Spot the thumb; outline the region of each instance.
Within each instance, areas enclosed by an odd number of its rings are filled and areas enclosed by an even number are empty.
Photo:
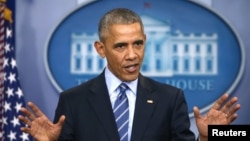
[[[60,118],[58,122],[56,123],[57,125],[62,127],[65,121],[66,117],[63,115],[61,116],[60,117]]]
[[[201,119],[201,116],[199,108],[196,106],[193,107],[193,108],[195,120],[199,119],[200,117]]]

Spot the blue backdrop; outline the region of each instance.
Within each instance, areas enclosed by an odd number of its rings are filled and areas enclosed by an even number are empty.
[[[18,0],[16,3],[16,56],[20,79],[26,101],[33,101],[47,114],[50,119],[53,119],[55,109],[58,99],[58,91],[51,82],[46,71],[48,71],[46,67],[45,53],[49,39],[49,38],[55,29],[62,20],[77,7],[87,3],[88,1],[86,0],[82,2],[75,0],[67,1],[69,0],[44,0],[40,1],[32,0]],[[248,60],[250,59],[250,42],[249,38],[250,30],[248,26],[250,22],[249,10],[250,2],[249,0],[230,0],[230,4],[227,0],[211,0],[211,5],[206,5],[225,18],[229,24],[234,28],[243,44],[246,57],[245,67],[243,71],[243,74],[236,88],[232,90],[231,96],[238,96],[241,107],[238,118],[233,124],[250,124],[250,107],[249,103],[250,95],[250,64]],[[193,118],[191,118],[192,126],[192,130],[197,133]],[[234,58],[233,54],[230,58]]]

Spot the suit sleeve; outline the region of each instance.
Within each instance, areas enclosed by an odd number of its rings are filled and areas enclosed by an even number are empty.
[[[190,130],[190,120],[188,114],[188,109],[187,104],[185,99],[184,94],[182,90],[178,90],[177,95],[176,93],[175,101],[173,105],[172,123],[172,134],[173,140],[171,141],[195,141],[195,137],[194,133]]]
[[[74,136],[72,125],[73,125],[72,120],[70,114],[71,116],[70,112],[70,110],[71,112],[69,103],[66,102],[68,101],[64,99],[66,99],[66,95],[62,93],[63,94],[60,94],[59,100],[56,110],[54,119],[54,123],[58,122],[59,119],[61,115],[65,115],[66,117],[65,122],[64,124],[60,135],[58,141],[69,141],[73,140],[73,134]]]

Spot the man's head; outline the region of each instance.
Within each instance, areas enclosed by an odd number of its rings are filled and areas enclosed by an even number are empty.
[[[138,77],[139,73],[142,63],[144,55],[145,44],[146,40],[146,36],[144,33],[143,25],[140,17],[134,12],[128,9],[122,8],[117,8],[119,9],[114,9],[108,12],[104,15],[100,21],[99,26],[99,37],[100,41],[95,41],[95,47],[100,56],[107,58],[108,67],[112,73],[122,81],[133,81]]]

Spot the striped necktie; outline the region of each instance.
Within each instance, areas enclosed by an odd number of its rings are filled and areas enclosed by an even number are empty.
[[[127,85],[123,83],[118,87],[120,90],[114,105],[114,110],[113,110],[115,117],[119,134],[120,136],[120,141],[128,141],[128,132],[129,116],[128,99],[126,95],[126,90],[129,89]]]

